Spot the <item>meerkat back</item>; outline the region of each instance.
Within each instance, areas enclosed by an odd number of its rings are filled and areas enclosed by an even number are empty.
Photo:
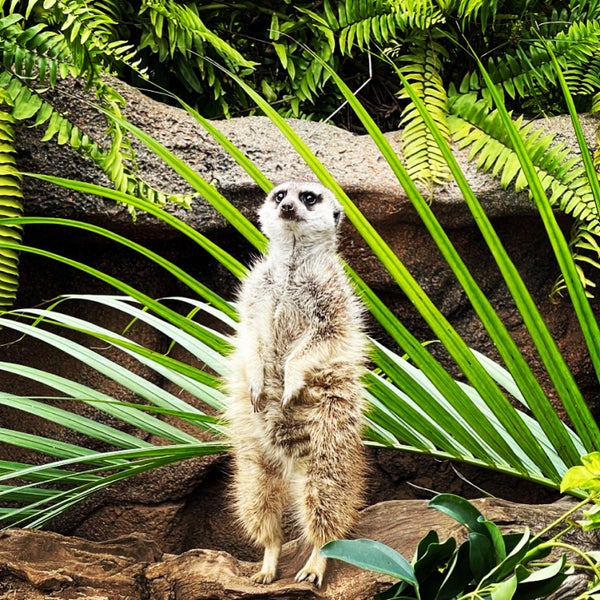
[[[228,419],[234,459],[233,492],[238,519],[251,539],[265,548],[262,568],[252,579],[258,583],[269,583],[275,578],[282,541],[282,513],[290,504],[306,540],[312,547],[310,558],[295,578],[321,584],[327,563],[318,550],[324,543],[348,535],[356,520],[364,485],[364,460],[361,440],[362,418],[362,389],[360,379],[364,368],[366,340],[363,330],[362,307],[346,277],[337,252],[337,236],[343,212],[332,192],[317,183],[290,182],[278,186],[268,195],[259,213],[261,228],[269,239],[269,252],[254,264],[239,293],[240,322],[228,378]]]

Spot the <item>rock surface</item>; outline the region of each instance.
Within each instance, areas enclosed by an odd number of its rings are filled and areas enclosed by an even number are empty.
[[[93,542],[75,537],[65,537],[49,532],[21,530],[8,530],[0,535],[0,597],[14,600],[69,599],[85,597],[89,600],[208,600],[263,599],[368,600],[395,581],[390,577],[363,570],[338,561],[331,561],[323,587],[317,590],[310,583],[295,583],[293,576],[304,558],[297,540],[287,543],[283,551],[279,580],[267,586],[252,584],[248,577],[259,568],[259,564],[241,561],[223,551],[196,549],[177,555],[162,554],[152,540],[134,535],[105,542]],[[420,539],[433,528],[437,531],[441,540],[454,536],[459,542],[464,539],[464,529],[448,517],[427,507],[423,501],[397,501],[377,504],[363,511],[356,535],[387,543],[410,560]],[[559,503],[532,507],[488,498],[474,502],[485,517],[501,525],[504,531],[521,531],[526,523],[535,533],[562,514],[569,504]],[[586,582],[570,580],[563,593],[548,598],[574,599]]]
[[[354,134],[331,125],[293,119],[288,122],[373,223],[418,222],[418,218],[403,189],[369,136]],[[135,89],[114,81],[127,103],[124,113],[131,122],[149,133],[173,152],[247,214],[253,216],[263,194],[252,179],[185,110],[156,102]],[[314,179],[312,172],[299,157],[291,145],[267,117],[239,117],[214,123],[230,141],[247,155],[265,175],[275,183],[291,179]],[[111,203],[62,190],[38,181],[26,179],[25,188],[28,210],[33,214],[68,216],[82,216],[130,230],[131,220],[126,210]],[[40,128],[21,130],[18,137],[19,165],[24,171],[46,173],[101,183],[105,181],[92,164],[81,159],[67,147],[38,142],[42,132]],[[491,218],[536,214],[526,194],[500,188],[498,181],[483,173],[468,158],[468,151],[454,148],[455,155],[473,190]],[[60,83],[55,96],[55,103],[66,106],[78,125],[93,139],[100,140],[104,137],[104,123],[92,106],[94,100],[77,80]],[[453,181],[436,188],[431,197],[431,206],[443,225],[455,228],[474,224],[458,187]],[[172,193],[188,193],[192,189],[161,160],[138,142],[134,142],[141,176],[159,189]],[[176,214],[202,232],[224,227],[224,221],[204,200],[198,199],[191,212],[175,209]],[[575,149],[577,145],[568,117],[559,116],[549,119],[539,119],[536,123],[541,129],[558,134],[556,139]],[[594,146],[599,116],[581,115],[582,125],[590,147]],[[159,228],[163,237],[174,234],[155,220],[142,216],[138,225],[143,228],[146,239]],[[400,133],[385,134],[393,149],[400,153]]]

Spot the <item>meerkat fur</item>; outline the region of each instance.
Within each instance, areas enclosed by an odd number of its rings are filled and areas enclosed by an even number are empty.
[[[337,252],[337,237],[343,210],[331,191],[317,183],[289,182],[273,188],[259,212],[260,227],[269,239],[269,252],[257,261],[242,284],[239,296],[240,323],[229,365],[227,418],[233,449],[233,498],[238,518],[249,537],[264,548],[263,568],[252,577],[254,582],[266,584],[274,580],[283,539],[282,512],[289,506],[313,552],[295,579],[321,585],[327,561],[320,553],[321,545],[347,535],[355,524],[363,496],[365,464],[361,440],[363,397],[360,379],[364,369],[366,346],[362,316],[363,310],[350,285]]]

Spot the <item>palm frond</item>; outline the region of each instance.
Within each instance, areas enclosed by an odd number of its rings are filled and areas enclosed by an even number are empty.
[[[471,425],[482,424],[481,438],[493,441],[495,451],[502,453],[516,470],[523,472],[527,469],[515,452],[515,445],[520,445],[551,478],[561,477],[559,465],[554,464],[530,429],[516,413],[506,397],[490,384],[494,378],[484,366],[473,359],[473,352],[459,343],[450,325],[428,300],[427,296],[347,197],[335,181],[293,131],[253,90],[240,81],[238,82],[269,116],[311,167],[322,182],[332,188],[343,203],[349,218],[357,227],[391,274],[411,299],[476,389],[485,403],[507,427],[513,437],[513,444],[504,445],[494,432],[484,432],[490,421],[473,417],[474,405],[467,392],[452,381],[448,374],[372,294],[363,284],[360,289],[368,294],[368,302],[376,315],[414,361],[434,382],[435,387],[448,397],[454,407]],[[414,203],[417,210],[452,267],[502,353],[519,386],[524,390],[539,423],[554,448],[569,449],[569,462],[578,460],[579,452],[575,443],[571,440],[514,342],[471,277],[429,208],[402,167],[389,143],[348,88],[334,72],[330,74],[360,117]],[[484,227],[490,244],[514,289],[515,298],[526,313],[531,330],[545,350],[545,357],[551,364],[565,401],[578,425],[577,433],[588,447],[594,447],[597,429],[574,382],[564,385],[561,379],[566,367],[540,316],[535,314],[537,309],[492,229],[471,190],[469,200],[477,214],[476,220]],[[490,465],[490,456],[479,448],[478,453],[484,463]],[[466,193],[469,189],[461,173],[460,186]],[[450,162],[452,155],[446,144],[445,152]],[[460,173],[457,166],[452,162],[455,177]],[[469,443],[477,448],[477,439],[472,437]],[[433,131],[435,124],[430,118],[428,124]],[[443,140],[438,132],[437,139],[442,146]],[[556,361],[564,367],[553,367]],[[419,98],[413,93],[413,102]]]
[[[227,447],[219,417],[223,404],[219,378],[152,348],[145,347],[129,337],[76,317],[61,309],[65,302],[94,303],[120,312],[136,324],[151,328],[182,348],[195,360],[210,366],[215,374],[222,375],[228,345],[224,339],[216,353],[213,347],[216,333],[190,318],[186,331],[170,309],[157,316],[130,298],[118,296],[69,296],[47,309],[23,309],[6,312],[0,319],[3,329],[38,339],[115,383],[119,390],[118,397],[70,380],[49,371],[1,361],[0,370],[45,386],[57,395],[40,398],[19,397],[7,392],[0,392],[0,404],[16,411],[27,412],[84,436],[86,445],[78,445],[47,437],[10,430],[0,432],[4,443],[36,451],[48,457],[44,464],[32,465],[3,461],[0,465],[0,481],[9,484],[0,486],[0,499],[18,503],[18,507],[0,511],[0,523],[32,527],[40,526],[85,497],[124,478],[176,461],[225,451]],[[148,371],[143,378],[108,355],[115,354],[90,348],[89,340],[100,341],[105,349],[111,347],[132,357]],[[150,372],[171,382],[176,390],[184,391],[197,400],[193,405],[183,400],[180,393],[172,393],[151,381]],[[194,314],[207,309],[229,327],[235,324],[227,315],[194,300],[186,300],[183,304],[192,306]],[[85,404],[94,408],[98,415],[93,419],[64,408],[65,403]],[[214,441],[203,441],[200,436],[186,432],[194,429],[208,432]],[[88,344],[75,343],[68,334],[73,331],[86,337]],[[186,431],[179,425],[160,419],[160,415],[189,424]],[[161,439],[160,443],[145,440],[149,434]],[[123,397],[137,398],[135,403],[124,401]],[[205,405],[213,417],[197,405]],[[127,425],[131,432],[122,431],[123,424]]]

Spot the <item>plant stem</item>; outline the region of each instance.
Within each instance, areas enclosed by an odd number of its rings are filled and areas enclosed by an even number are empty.
[[[532,538],[532,543],[541,538],[550,531],[561,524],[563,522],[570,516],[579,510],[587,504],[592,502],[596,494],[590,494],[588,497],[570,509],[549,525]],[[570,527],[560,533],[556,535],[553,539],[557,539],[566,533],[570,528]]]

